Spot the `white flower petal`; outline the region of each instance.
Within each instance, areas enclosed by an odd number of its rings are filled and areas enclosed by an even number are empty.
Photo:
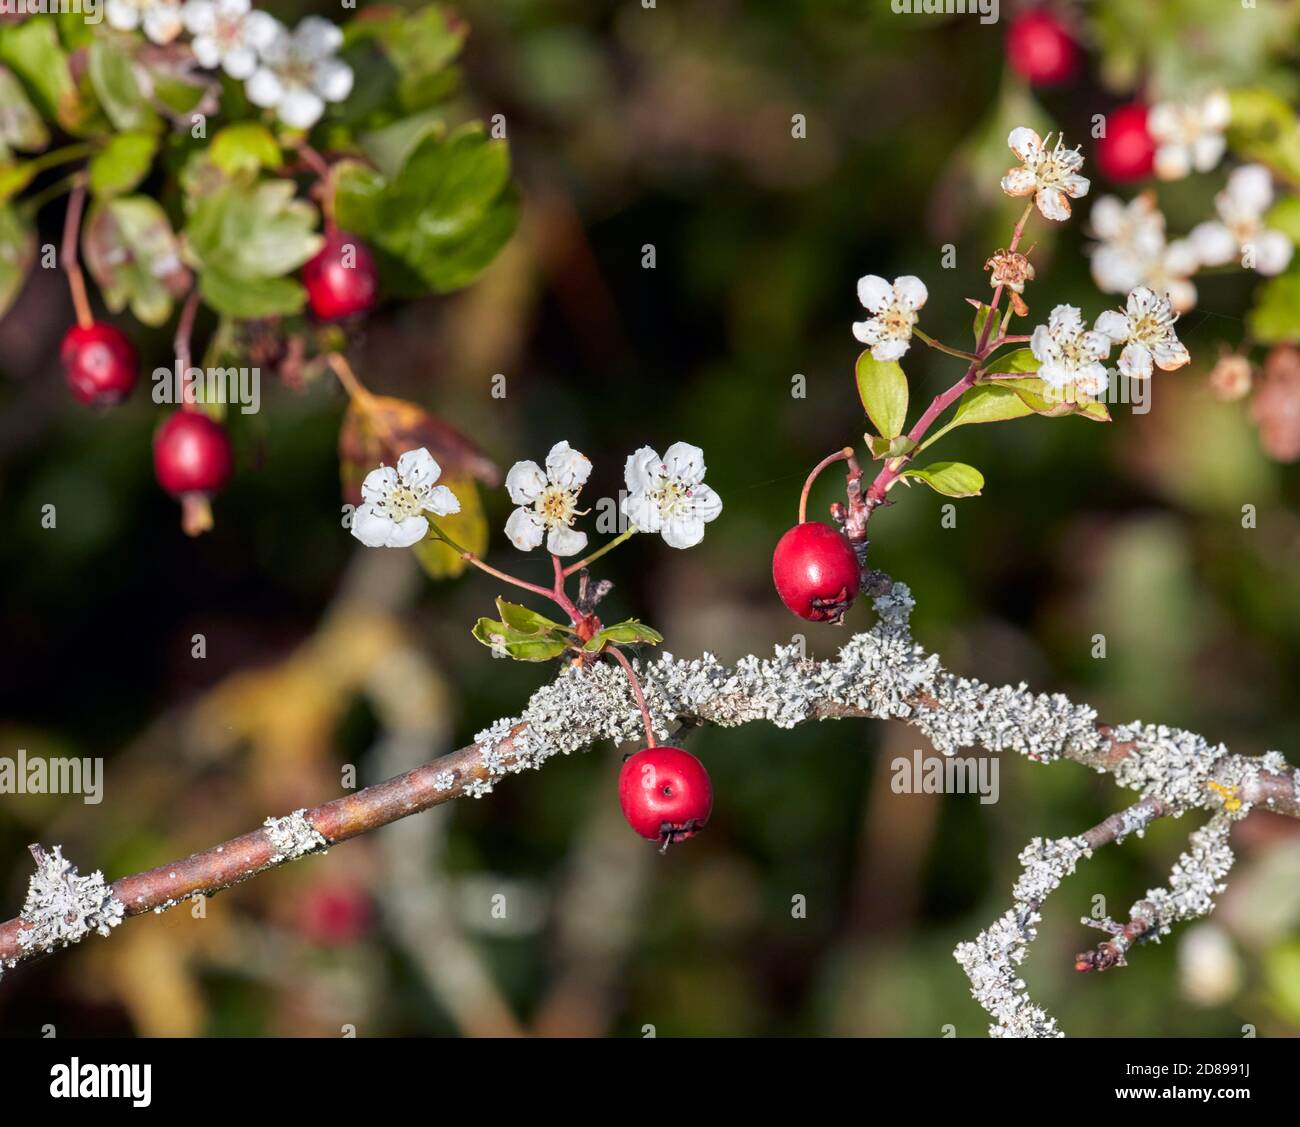
[[[578,554],[585,549],[588,539],[587,534],[563,525],[552,525],[547,538],[547,548],[550,553],[559,556],[570,556]]]
[[[1270,276],[1278,274],[1285,270],[1291,261],[1294,251],[1294,246],[1290,238],[1280,231],[1274,230],[1267,230],[1260,233],[1255,242],[1255,269],[1260,275]]]
[[[874,313],[880,313],[888,308],[893,299],[893,288],[887,280],[877,275],[865,275],[857,281],[857,293],[860,303],[866,308]]]
[[[1014,197],[1028,196],[1037,190],[1037,178],[1032,170],[1023,167],[1008,171],[1003,177],[1000,183],[1001,189],[1007,194]]]
[[[1261,165],[1245,165],[1234,170],[1229,177],[1226,191],[1226,195],[1237,212],[1243,215],[1257,217],[1262,216],[1272,203],[1273,195],[1271,176],[1267,168]]]
[[[232,78],[241,81],[247,79],[256,71],[258,64],[258,54],[252,47],[240,45],[228,50],[221,60],[222,69]]]
[[[1042,140],[1035,130],[1029,127],[1017,127],[1011,131],[1008,137],[1008,145],[1017,158],[1023,161],[1028,161],[1038,154],[1042,149]]]
[[[898,361],[908,351],[910,342],[906,339],[892,338],[886,338],[879,341],[871,347],[871,353],[874,359],[881,362]]]
[[[202,36],[212,31],[216,21],[216,6],[213,0],[189,0],[184,6],[181,13],[182,20],[187,31],[194,36]]]
[[[268,67],[262,66],[245,82],[245,94],[252,104],[265,108],[276,108],[285,96],[285,89],[277,75]]]
[[[301,86],[289,86],[276,108],[279,119],[289,126],[300,129],[309,129],[317,123],[324,112],[325,104],[323,99],[313,91]]]
[[[1168,181],[1180,180],[1188,176],[1192,169],[1192,153],[1181,143],[1162,144],[1156,151],[1154,161],[1154,170],[1160,179]]]
[[[532,551],[541,545],[545,533],[545,526],[541,518],[533,509],[519,508],[514,511],[508,519],[505,526],[506,536],[516,548],[522,551]]]
[[[522,506],[529,505],[536,501],[546,487],[547,481],[546,475],[534,461],[524,460],[514,464],[506,476],[505,487],[512,502]]]
[[[546,464],[547,476],[550,482],[566,489],[578,489],[587,481],[592,469],[591,461],[571,447],[567,441],[562,441],[555,444],[547,455]]]
[[[897,277],[894,283],[893,288],[899,304],[903,309],[914,312],[921,309],[925,304],[928,298],[928,290],[924,283],[917,277],[909,275]]]
[[[1120,355],[1118,366],[1121,373],[1132,378],[1145,379],[1151,376],[1153,369],[1153,359],[1151,351],[1143,344],[1138,342],[1131,342],[1125,346]]]
[[[460,512],[461,508],[459,500],[449,487],[443,485],[439,485],[431,489],[424,500],[424,508],[436,515],[443,516],[454,514]]]
[[[1189,238],[1198,260],[1203,264],[1209,266],[1223,265],[1234,260],[1238,252],[1237,241],[1228,228],[1222,223],[1211,221],[1199,224],[1191,231]]]
[[[399,480],[397,470],[389,466],[382,466],[369,472],[363,482],[361,488],[362,497],[366,501],[381,501],[399,486]]]
[[[1227,144],[1226,140],[1222,134],[1202,134],[1193,144],[1192,161],[1196,171],[1204,173],[1213,170],[1220,162],[1226,150]]]
[[[423,448],[405,451],[398,459],[396,468],[399,475],[409,488],[431,485],[439,479],[441,468],[427,449]]]
[[[1035,197],[1035,202],[1039,211],[1045,218],[1059,222],[1067,220],[1071,214],[1071,207],[1065,192],[1057,188],[1043,186],[1038,188]]]
[[[320,59],[336,52],[342,44],[343,38],[342,31],[330,21],[318,16],[306,16],[295,28],[293,34],[296,47],[306,59]]]
[[[1152,349],[1156,365],[1166,371],[1175,370],[1190,362],[1190,354],[1185,345],[1175,339],[1169,339],[1156,344]]]
[[[353,87],[354,75],[350,66],[340,60],[331,58],[317,63],[313,70],[313,83],[318,94],[328,102],[341,102],[347,98]]]
[[[873,345],[880,339],[881,331],[881,326],[879,321],[873,318],[868,320],[853,323],[852,330],[854,337],[860,342],[868,346]]]
[[[625,466],[625,483],[629,494],[641,494],[657,489],[662,478],[662,460],[654,449],[647,446],[638,449],[628,456]]]
[[[1129,326],[1128,317],[1116,310],[1107,310],[1098,316],[1095,326],[1097,331],[1106,335],[1117,344],[1127,340],[1129,333]]]
[[[280,53],[289,36],[287,28],[279,21],[265,11],[257,10],[250,12],[244,21],[244,37],[264,58],[269,54],[274,57]]]
[[[661,526],[661,515],[658,503],[654,496],[645,492],[634,492],[628,494],[623,503],[623,510],[628,522],[644,532],[655,533],[659,531]]]
[[[705,522],[710,522],[714,520],[721,514],[723,506],[720,496],[708,485],[701,483],[693,488],[690,502],[690,512],[699,519]]]
[[[664,464],[669,476],[686,485],[695,485],[703,481],[706,470],[702,449],[685,442],[675,442],[667,450],[664,457]]]
[[[687,549],[700,543],[704,537],[705,527],[703,520],[693,515],[677,514],[665,521],[661,534],[665,542],[671,547],[679,549]]]

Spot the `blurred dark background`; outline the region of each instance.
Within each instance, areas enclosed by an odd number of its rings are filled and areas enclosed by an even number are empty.
[[[608,559],[610,617],[639,616],[662,630],[674,655],[765,653],[803,628],[774,597],[768,563],[810,465],[865,430],[852,375],[859,275],[917,273],[930,286],[924,328],[964,348],[987,254],[1005,244],[1019,207],[998,192],[1010,126],[1060,128],[1091,157],[1090,119],[1128,96],[1098,52],[1072,84],[1034,95],[1004,68],[1005,20],[894,15],[883,2],[470,3],[458,6],[474,28],[465,56],[467,114],[504,114],[526,205],[521,231],[479,283],[460,295],[383,308],[354,347],[357,370],[373,390],[418,401],[472,435],[503,468],[566,438],[595,462],[590,498],[615,495],[629,450],[683,439],[702,446],[726,511],[691,553],[641,536]],[[787,732],[757,725],[690,736],[717,788],[709,832],[661,859],[621,823],[614,784],[619,753],[604,746],[264,877],[211,900],[201,921],[186,906],[7,975],[0,984],[0,1030],[10,1034],[335,1034],[349,1023],[364,1036],[532,1031],[601,1034],[822,1034],[983,1035],[987,1023],[950,951],[1003,912],[1028,838],[1080,832],[1129,800],[1108,781],[1070,764],[1001,763],[1000,801],[892,793],[890,761],[920,745],[903,725],[843,721]],[[72,317],[62,277],[40,269],[0,328],[0,439],[1,749],[106,758],[105,802],[34,796],[0,798],[0,918],[21,909],[32,841],[59,842],[78,865],[117,877],[250,829],[266,817],[335,797],[347,764],[367,783],[463,743],[499,716],[515,714],[551,668],[493,661],[468,633],[498,591],[485,576],[431,584],[405,554],[363,550],[341,525],[336,444],[343,394],[324,380],[301,391],[265,383],[260,414],[232,418],[240,473],[215,504],[216,531],[189,541],[152,476],[148,444],[160,411],[145,394],[103,416],[69,403],[57,369],[57,343]],[[956,670],[1090,701],[1106,720],[1178,724],[1246,753],[1298,752],[1295,688],[1300,671],[1297,470],[1269,460],[1244,409],[1212,398],[1205,379],[1223,341],[1238,343],[1254,277],[1205,278],[1198,308],[1179,322],[1194,365],[1156,376],[1150,414],[1115,407],[1113,425],[1037,418],[954,432],[943,451],[984,471],[986,495],[957,503],[956,527],[941,527],[942,497],[913,489],[873,520],[872,561],[913,588],[917,636]],[[1079,923],[1100,895],[1114,916],[1166,877],[1192,826],[1187,818],[1100,853],[1056,894],[1024,977],[1070,1034],[1286,1034],[1300,1031],[1300,825],[1260,813],[1238,827],[1239,863],[1219,912],[1103,976],[1077,976],[1072,955],[1102,937]],[[1092,285],[1084,251],[1088,199],[1063,228],[1030,221],[1038,280],[1025,294],[1035,319],[1068,300],[1091,318],[1113,303]],[[1184,231],[1211,211],[1221,172],[1161,190],[1172,230]],[[915,345],[906,359],[915,409],[961,374],[957,362]],[[519,557],[499,532],[511,507],[499,489],[488,493],[495,561],[541,579],[549,562]],[[1295,36],[1219,62],[1226,80],[1263,59],[1288,76]],[[807,626],[809,652],[825,657],[872,616],[859,605],[843,629]],[[152,366],[169,363],[170,335],[125,323]],[[57,239],[58,207],[45,211],[42,240]],[[819,513],[835,494],[827,480],[813,494]]]

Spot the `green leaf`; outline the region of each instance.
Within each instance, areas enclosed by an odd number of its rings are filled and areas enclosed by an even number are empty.
[[[521,634],[536,635],[555,630],[572,633],[570,626],[553,621],[523,605],[511,603],[498,596],[496,603],[502,622]]]
[[[161,125],[160,119],[144,95],[136,74],[135,63],[131,55],[105,39],[96,39],[89,48],[89,74],[92,87],[105,113],[115,128],[121,131],[140,130],[156,131]]]
[[[83,99],[72,76],[67,57],[59,41],[54,21],[42,17],[4,28],[0,41],[0,61],[8,65],[26,84],[43,116],[56,122],[70,133],[83,134],[96,116],[94,106]]]
[[[457,76],[451,64],[460,52],[468,32],[467,24],[448,10],[436,5],[428,5],[408,14],[388,9],[367,12],[366,18],[353,20],[345,28],[345,56],[351,62],[365,62],[356,58],[353,49],[369,44],[380,51],[389,70],[385,93],[395,97],[398,110],[407,113],[423,110],[446,99],[456,88]],[[374,70],[363,65],[360,73]]]
[[[1256,290],[1254,307],[1247,318],[1250,332],[1259,342],[1264,344],[1293,343],[1300,341],[1300,270],[1294,264],[1288,272],[1268,280]]]
[[[1106,404],[1079,393],[1069,396],[1063,394],[1061,390],[1051,387],[1038,377],[1006,377],[997,379],[995,385],[1013,391],[1034,413],[1048,417],[1061,417],[1074,414],[1096,421],[1112,421]]]
[[[966,425],[999,422],[1032,415],[1034,411],[1014,390],[994,384],[974,386],[962,396],[951,419],[922,443],[920,448],[925,449],[943,435],[955,428]]]
[[[537,662],[550,660],[563,654],[570,646],[566,639],[547,636],[536,636],[519,632],[506,623],[483,617],[478,620],[472,631],[474,637],[496,653],[508,656],[515,660]]]
[[[159,326],[169,318],[174,301],[188,292],[192,277],[180,260],[180,244],[164,211],[155,200],[143,195],[93,201],[82,233],[82,250],[86,266],[99,287],[106,304],[115,313],[129,305],[134,316],[147,325]]]
[[[659,632],[635,619],[631,619],[602,629],[582,646],[586,652],[597,652],[608,643],[627,645],[643,643],[656,645],[662,643],[663,637]]]
[[[28,160],[23,162],[6,162],[0,163],[0,203],[7,201],[20,192],[31,182],[38,170],[36,165]]]
[[[256,319],[277,316],[290,316],[300,313],[306,305],[306,291],[296,280],[289,278],[268,277],[248,278],[231,275],[221,268],[213,266],[199,271],[198,284],[205,303],[223,315],[239,319]]]
[[[908,388],[907,379],[900,365],[893,361],[882,362],[874,359],[869,351],[863,351],[856,363],[856,379],[861,400],[871,421],[884,438],[893,438],[901,434],[906,418],[908,403]]]
[[[316,232],[316,209],[304,200],[294,199],[295,186],[293,181],[262,181],[253,185],[232,182],[196,199],[183,233],[186,261],[205,274],[212,270],[221,275],[221,289],[240,282],[261,283],[279,279],[300,267],[321,248],[322,239]],[[284,286],[260,286],[266,300],[275,292],[284,296],[290,290],[288,281]],[[231,309],[221,309],[233,316],[243,316]]]
[[[416,148],[429,136],[440,137],[445,133],[444,117],[439,110],[429,110],[399,120],[381,128],[364,133],[358,139],[364,153],[374,164],[382,175],[390,179],[397,176]]]
[[[0,317],[6,312],[16,298],[36,258],[37,245],[36,234],[28,222],[9,204],[0,205]]]
[[[1296,244],[1300,244],[1300,196],[1286,196],[1273,207],[1265,218],[1264,223],[1266,228],[1281,230],[1285,234]]]
[[[1268,165],[1284,177],[1294,180],[1300,179],[1300,129],[1295,112],[1284,99],[1274,92],[1261,88],[1239,88],[1230,90],[1231,120],[1226,134],[1231,148],[1242,157]]]
[[[28,98],[21,84],[10,69],[0,65],[0,146],[27,152],[36,152],[45,149],[49,143],[50,133],[41,115]]]
[[[509,180],[509,156],[505,143],[488,139],[480,124],[466,126],[445,138],[430,134],[417,144],[396,178],[391,180],[352,161],[335,173],[335,214],[340,225],[366,239],[379,253],[386,268],[395,263],[398,269],[380,268],[386,283],[400,293],[447,292],[466,286],[485,268],[512,234],[518,219],[518,196]]]
[[[875,460],[900,457],[905,455],[915,449],[917,444],[905,435],[899,435],[892,438],[887,438],[867,433],[864,438]]]
[[[264,125],[258,122],[242,122],[222,128],[214,136],[207,154],[213,165],[229,176],[236,177],[244,173],[256,172],[263,168],[278,168],[283,160],[281,148],[273,133]]]
[[[984,372],[988,378],[996,378],[1001,374],[1020,375],[1032,375],[1039,370],[1040,362],[1030,348],[1020,348],[995,358],[989,362]]]
[[[984,481],[983,475],[968,463],[950,462],[933,462],[927,466],[905,470],[902,476],[906,478],[917,478],[942,495],[959,498],[979,495],[983,489]]]
[[[111,137],[103,149],[92,158],[89,165],[89,182],[92,193],[101,198],[122,195],[132,191],[148,174],[158,147],[158,137],[148,132],[131,131],[119,133]]]
[[[978,305],[973,325],[973,332],[976,345],[980,343],[985,324],[991,311],[991,306],[985,302]],[[1000,312],[995,317],[987,339],[991,341],[997,339],[999,324],[1004,314]]]

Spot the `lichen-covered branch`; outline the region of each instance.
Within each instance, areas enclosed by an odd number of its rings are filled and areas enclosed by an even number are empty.
[[[976,747],[993,753],[1016,752],[1040,764],[1068,758],[1103,773],[1143,796],[1134,808],[1077,838],[1032,842],[1022,857],[1027,869],[1016,889],[1017,904],[1038,904],[1091,849],[1140,829],[1153,817],[1198,808],[1241,816],[1257,805],[1300,819],[1300,777],[1279,752],[1247,758],[1185,730],[1136,723],[1114,728],[1098,724],[1094,711],[1059,694],[1033,694],[1025,685],[994,687],[949,673],[913,639],[908,625],[914,602],[905,584],[880,585],[874,601],[880,619],[871,630],[851,636],[834,660],[808,660],[797,646],[780,647],[766,660],[751,655],[728,667],[709,654],[687,661],[666,654],[638,668],[653,725],[665,739],[681,724],[731,726],[763,721],[785,729],[813,720],[859,717],[896,719],[912,724],[945,753]],[[622,670],[603,663],[580,669],[572,666],[534,693],[522,715],[497,721],[466,747],[401,775],[312,809],[268,820],[263,828],[173,863],[113,882],[106,903],[93,879],[39,869],[32,888],[62,879],[75,903],[72,910],[103,932],[124,917],[164,910],[190,897],[215,893],[259,873],[460,796],[481,797],[507,776],[538,768],[553,757],[581,750],[600,740],[632,741],[641,735],[642,717]],[[957,955],[971,976],[977,998],[998,1018],[992,1030],[1024,1035],[1055,1033],[1055,1023],[1030,1003],[1008,974],[1033,927],[1013,912]],[[62,899],[33,893],[21,917],[0,925],[0,963],[10,966],[82,938],[91,927],[61,928],[54,922]],[[1170,900],[1151,892],[1146,902],[1157,933],[1208,902],[1206,874],[1226,868],[1208,840],[1175,874]]]

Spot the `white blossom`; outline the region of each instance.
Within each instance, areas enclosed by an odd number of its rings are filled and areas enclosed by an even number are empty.
[[[1156,144],[1154,164],[1156,175],[1165,180],[1183,179],[1193,171],[1204,173],[1216,168],[1226,151],[1224,132],[1230,120],[1230,104],[1226,92],[1220,89],[1211,92],[1198,101],[1189,103],[1162,102],[1152,106],[1148,119],[1148,130]]]
[[[1071,215],[1070,198],[1082,198],[1089,191],[1090,181],[1078,173],[1083,163],[1083,157],[1079,149],[1066,149],[1059,134],[1054,146],[1047,148],[1047,142],[1029,127],[1019,127],[1012,130],[1008,138],[1009,147],[1022,163],[1022,167],[1010,170],[1001,181],[1003,191],[1013,197],[1033,195],[1038,210],[1047,219],[1063,222]]]
[[[130,31],[140,28],[151,42],[164,45],[175,39],[182,31],[181,0],[107,0],[104,15],[110,27],[122,31]]]
[[[684,442],[677,442],[669,447],[662,460],[651,447],[642,447],[628,457],[625,470],[627,495],[623,508],[628,520],[640,530],[660,534],[669,546],[681,549],[692,547],[703,539],[706,525],[722,512],[722,502],[717,493],[703,481],[706,471],[702,449]]]
[[[1096,323],[1097,331],[1105,334],[1115,343],[1124,345],[1118,364],[1120,372],[1129,377],[1143,379],[1150,377],[1153,371],[1153,364],[1163,370],[1174,370],[1190,362],[1188,350],[1177,338],[1174,327],[1177,317],[1168,298],[1160,295],[1145,287],[1137,287],[1128,295],[1125,312],[1109,310],[1101,314]]]
[[[1245,165],[1234,170],[1229,177],[1226,189],[1215,197],[1219,220],[1202,223],[1192,230],[1190,237],[1202,262],[1207,265],[1223,265],[1239,258],[1262,275],[1275,275],[1285,270],[1293,255],[1294,245],[1283,231],[1265,228],[1263,217],[1273,202],[1273,188],[1268,170],[1263,165]]]
[[[927,288],[917,277],[908,275],[897,278],[892,284],[880,276],[868,275],[858,279],[857,288],[859,302],[873,314],[867,320],[853,323],[854,337],[870,348],[873,358],[881,362],[898,360],[907,352],[920,310],[928,298]]]
[[[245,91],[252,104],[275,110],[280,120],[291,127],[308,129],[320,119],[326,103],[343,101],[351,91],[354,79],[351,68],[335,56],[343,38],[340,29],[327,20],[313,15],[303,19],[292,32],[264,12],[251,12],[246,19],[247,33],[260,54],[261,64],[246,83]]]
[[[587,534],[571,527],[579,514],[577,497],[592,468],[589,460],[563,440],[554,445],[547,456],[545,472],[532,460],[517,462],[508,473],[505,485],[511,499],[519,507],[512,513],[505,526],[506,535],[520,551],[533,551],[541,544],[545,534],[548,551],[555,555],[566,556],[580,553],[587,544]]]
[[[1109,356],[1111,339],[1103,333],[1086,329],[1079,308],[1068,305],[1058,305],[1052,311],[1048,324],[1036,326],[1029,346],[1040,363],[1038,375],[1049,387],[1062,390],[1072,385],[1088,394],[1096,394],[1106,390],[1109,381],[1106,367],[1101,361]]]
[[[1127,294],[1140,285],[1160,294],[1168,295],[1175,312],[1184,313],[1195,306],[1197,295],[1196,288],[1189,278],[1200,268],[1200,261],[1189,238],[1166,242],[1165,217],[1156,206],[1153,192],[1144,192],[1127,203],[1113,196],[1103,196],[1096,201],[1090,215],[1091,233],[1101,241],[1090,249],[1092,277],[1099,289],[1106,293]]]
[[[250,19],[250,0],[188,0],[182,12],[185,27],[192,36],[191,47],[196,60],[201,66],[212,69],[221,68],[232,78],[242,80],[250,78],[257,69],[259,59],[257,45],[259,32],[264,35],[273,28],[274,21],[268,23],[265,14],[257,19]]]
[[[384,466],[369,472],[361,488],[363,502],[353,514],[352,534],[369,547],[408,547],[425,538],[429,527],[425,512],[443,516],[460,512],[460,504],[454,493],[444,485],[435,485],[442,470],[426,448],[404,452],[398,459],[396,468]]]

